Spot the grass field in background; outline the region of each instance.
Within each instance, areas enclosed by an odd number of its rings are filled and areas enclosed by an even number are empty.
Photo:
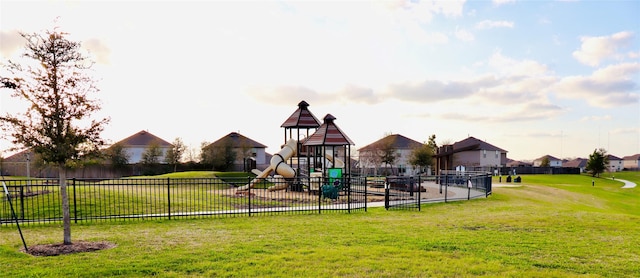
[[[493,194],[486,199],[423,205],[421,211],[387,211],[382,208],[370,208],[367,213],[264,216],[189,220],[172,220],[99,223],[72,225],[72,240],[108,241],[118,245],[113,249],[53,257],[33,257],[19,251],[22,245],[17,229],[11,226],[0,228],[0,259],[3,265],[1,272],[5,277],[101,277],[105,276],[142,277],[155,275],[162,277],[461,277],[469,276],[548,277],[637,277],[640,267],[640,188],[622,189],[622,182],[609,180],[606,174],[599,178],[583,175],[523,175],[520,187],[503,187],[495,180]],[[28,226],[22,230],[28,245],[62,242],[62,229],[58,224]],[[640,184],[640,172],[615,173],[616,179],[625,179]]]

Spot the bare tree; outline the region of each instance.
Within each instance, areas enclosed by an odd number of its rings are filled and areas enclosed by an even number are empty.
[[[181,161],[186,149],[186,147],[182,141],[181,138],[177,137],[178,138],[175,138],[171,148],[167,151],[165,158],[165,162],[169,164],[173,164],[174,168],[173,171],[176,172],[177,170],[177,164]]]
[[[434,156],[437,151],[437,146],[435,143],[435,135],[431,135],[426,143],[421,146],[416,148],[412,150],[411,156],[409,160],[410,164],[421,167],[421,172],[425,168],[430,167],[434,168],[435,166]]]
[[[1,88],[12,90],[12,96],[29,103],[26,113],[0,115],[0,123],[4,136],[10,135],[14,144],[31,149],[48,163],[55,165],[59,170],[59,181],[62,201],[63,223],[63,243],[68,246],[71,242],[69,203],[66,182],[66,169],[69,164],[92,152],[96,152],[105,143],[99,136],[110,119],[106,118],[88,121],[90,115],[101,108],[98,102],[90,98],[90,94],[98,92],[95,82],[87,72],[94,63],[80,53],[80,43],[71,41],[66,38],[67,34],[56,30],[46,31],[42,34],[35,33],[31,34],[21,33],[26,42],[24,57],[36,61],[25,66],[10,60],[2,67],[7,71],[0,74]]]

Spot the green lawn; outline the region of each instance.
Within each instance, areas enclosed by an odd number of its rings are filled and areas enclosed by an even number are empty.
[[[496,187],[488,199],[425,205],[421,211],[386,211],[381,208],[370,208],[367,213],[241,217],[218,218],[214,219],[112,222],[72,225],[72,240],[107,241],[117,244],[114,249],[54,257],[33,257],[19,251],[22,245],[17,229],[11,226],[0,228],[0,259],[3,264],[1,272],[4,277],[102,277],[107,276],[138,277],[155,276],[168,277],[477,277],[638,277],[640,267],[640,188],[622,189],[622,182],[582,175],[523,175],[522,187]],[[56,224],[23,227],[23,232],[28,244],[58,243],[62,241],[62,228]],[[640,184],[640,173],[615,173],[616,179],[626,179]]]

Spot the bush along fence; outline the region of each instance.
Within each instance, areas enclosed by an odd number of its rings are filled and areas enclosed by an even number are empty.
[[[335,213],[365,212],[369,206],[384,206],[388,209],[419,209],[423,203],[462,199],[460,192],[454,194],[448,186],[438,192],[437,178],[405,177],[391,177],[373,182],[367,177],[347,177],[328,179],[314,177],[301,179],[270,179],[254,180],[243,178],[132,178],[109,180],[85,179],[71,179],[67,181],[71,220],[75,223],[81,222],[113,220],[199,218],[284,214]],[[28,224],[62,221],[60,189],[57,179],[43,179],[15,180],[4,180],[8,191],[0,194],[0,225],[9,225],[18,222]],[[474,180],[474,198],[479,194],[477,190],[490,193],[491,176],[488,186]]]

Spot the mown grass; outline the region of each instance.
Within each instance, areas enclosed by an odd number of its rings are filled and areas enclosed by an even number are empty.
[[[19,251],[21,244],[16,227],[0,227],[0,259],[3,263],[2,275],[9,277],[102,277],[106,276],[137,277],[156,276],[167,277],[476,277],[637,277],[640,270],[640,189],[621,189],[622,183],[601,179],[591,186],[591,176],[523,176],[523,186],[511,188],[496,187],[490,198],[468,201],[425,205],[421,211],[386,211],[381,208],[370,208],[367,213],[244,217],[215,219],[114,222],[73,225],[73,240],[108,241],[118,245],[113,249],[53,257],[33,257]],[[62,229],[56,225],[27,226],[23,231],[28,244],[61,243]],[[637,176],[632,175],[621,179],[634,180]]]

